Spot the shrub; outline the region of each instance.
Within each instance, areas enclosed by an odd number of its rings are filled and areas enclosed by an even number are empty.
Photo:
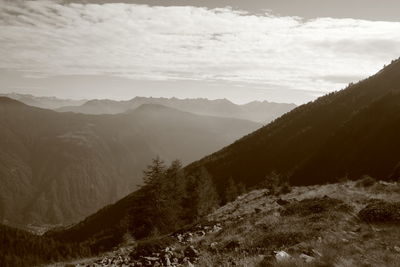
[[[279,194],[287,194],[291,192],[292,190],[291,185],[289,183],[285,182],[286,183],[283,183],[279,190]]]
[[[309,233],[304,232],[306,231],[286,230],[288,231],[281,231],[273,232],[275,231],[268,232],[264,235],[259,243],[259,246],[271,248],[276,249],[284,247],[291,246],[297,244],[306,240],[310,237]]]
[[[149,239],[138,242],[136,248],[132,253],[131,256],[147,256],[152,255],[152,253],[158,252],[163,249],[174,244],[175,240],[173,237],[169,236],[164,236],[166,237],[159,238]]]
[[[271,173],[265,177],[265,179],[260,185],[261,188],[265,188],[269,190],[269,194],[273,195],[277,195],[286,194],[291,192],[291,187],[288,181],[288,180],[287,176],[282,175],[275,172]]]
[[[376,182],[376,180],[370,176],[363,176],[358,182],[357,180],[356,186],[359,187],[369,187],[373,186]]]
[[[307,216],[310,215],[322,213],[329,211],[335,210],[340,211],[347,211],[351,208],[346,204],[343,201],[325,196],[325,197],[321,198],[317,198],[305,199],[297,202],[293,202],[285,206],[285,208],[282,212],[282,215],[288,216],[293,215]]]
[[[374,200],[359,212],[359,217],[366,222],[375,223],[396,223],[400,222],[400,202],[393,203],[387,202],[380,200]]]

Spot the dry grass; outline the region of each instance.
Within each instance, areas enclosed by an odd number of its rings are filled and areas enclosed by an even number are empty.
[[[400,200],[400,188],[398,184],[374,182],[369,181],[357,182],[348,182],[318,186],[302,187],[294,187],[290,193],[277,197],[268,195],[266,190],[257,190],[243,196],[219,209],[208,217],[214,221],[219,221],[223,223],[223,230],[218,233],[205,237],[201,242],[201,255],[198,266],[344,266],[397,266],[400,261],[400,252],[397,251],[400,246],[400,225],[372,225],[361,220],[358,216],[358,212],[367,206],[371,199],[375,199],[395,202]],[[276,262],[274,251],[283,250],[290,254],[291,258],[283,262]],[[314,257],[314,261],[306,263],[303,259],[299,257],[301,253]],[[279,197],[291,203],[281,206],[275,202]],[[211,242],[216,242],[218,246],[217,251],[208,249]]]

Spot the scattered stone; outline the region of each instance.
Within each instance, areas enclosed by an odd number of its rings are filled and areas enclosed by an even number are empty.
[[[314,249],[312,249],[312,251],[314,254],[315,255],[319,257],[322,257],[322,255],[318,250]]]
[[[188,258],[184,258],[182,266],[189,267],[194,267],[194,266],[190,261]]]
[[[143,259],[150,261],[157,261],[160,259],[157,257],[143,257]]]
[[[275,254],[275,258],[277,262],[280,262],[285,261],[291,258],[291,257],[287,252],[283,251],[277,251]]]
[[[307,263],[311,263],[315,261],[315,258],[311,256],[307,255],[303,253],[298,256],[305,261]]]
[[[220,232],[218,231],[222,230],[222,228],[220,224],[217,224],[213,226],[213,228],[211,232],[215,233],[216,232]]]
[[[218,249],[218,243],[216,242],[212,242],[210,245],[210,249],[213,251],[217,251]]]
[[[199,231],[196,233],[197,235],[202,237],[206,235],[205,231],[201,230],[202,231]]]
[[[230,250],[237,250],[240,246],[240,242],[237,240],[231,240],[225,247],[225,249]]]
[[[284,200],[280,198],[280,199],[277,200],[276,203],[282,206],[289,204],[290,202],[286,200]]]
[[[184,252],[185,256],[192,258],[195,258],[199,256],[199,252],[193,247],[195,246],[188,246],[185,250]]]

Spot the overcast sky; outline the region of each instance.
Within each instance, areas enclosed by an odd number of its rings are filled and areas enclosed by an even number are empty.
[[[400,1],[384,0],[380,1],[372,0],[257,0],[153,0],[113,1],[0,1],[0,92],[16,92],[72,98],[103,98],[126,99],[139,95],[146,96],[227,98],[237,103],[261,100],[302,103],[329,92],[343,88],[350,82],[355,82],[377,72],[383,65],[400,56]]]

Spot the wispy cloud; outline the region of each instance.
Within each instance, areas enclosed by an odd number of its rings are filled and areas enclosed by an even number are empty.
[[[125,77],[132,79],[165,80],[181,79],[186,80],[217,80],[274,85],[303,90],[332,90],[342,88],[348,81],[348,77],[365,77],[375,72],[390,60],[400,56],[400,22],[377,22],[349,19],[322,18],[306,21],[296,17],[257,16],[230,9],[210,9],[194,7],[156,7],[128,4],[63,4],[56,1],[0,1],[0,68],[23,71],[35,77],[57,75],[83,74],[104,74]]]

